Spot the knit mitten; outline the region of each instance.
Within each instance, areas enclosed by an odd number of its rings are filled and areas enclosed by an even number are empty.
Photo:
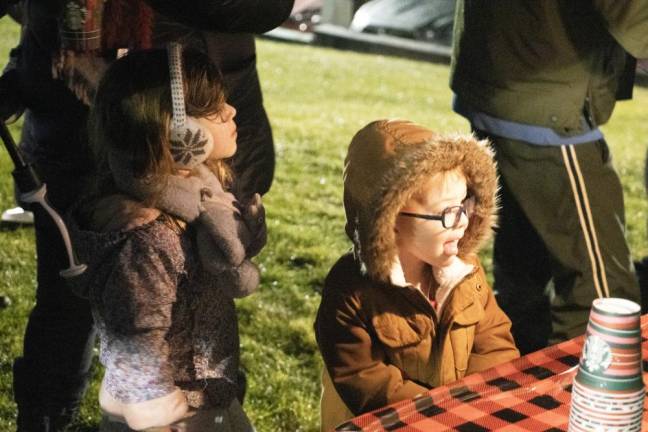
[[[252,236],[239,210],[234,205],[235,200],[232,194],[221,192],[217,196],[213,195],[201,203],[203,209],[194,225],[199,233],[199,247],[206,251],[206,242],[212,243],[214,247],[221,250],[224,260],[222,264],[228,266],[239,266],[246,257],[246,246],[251,240]]]
[[[258,268],[251,260],[245,259],[240,266],[225,271],[216,276],[219,286],[223,287],[224,292],[234,298],[242,298],[248,296],[257,290],[260,280],[260,273]]]
[[[203,227],[198,226],[196,230],[197,245],[200,259],[203,268],[216,277],[219,285],[224,289],[225,293],[229,295],[233,298],[239,298],[244,297],[254,292],[259,283],[260,278],[259,271],[256,265],[247,259],[243,259],[236,265],[232,265],[225,257],[222,249],[216,246],[208,232]]]

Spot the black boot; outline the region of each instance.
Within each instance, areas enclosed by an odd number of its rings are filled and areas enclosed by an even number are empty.
[[[37,410],[23,407],[18,409],[17,424],[16,432],[64,432],[73,420],[75,413],[65,410],[58,413],[47,413],[42,410]]]
[[[18,411],[17,420],[17,432],[41,432],[50,431],[49,424],[49,420],[42,411],[31,410],[25,407],[21,407]]]

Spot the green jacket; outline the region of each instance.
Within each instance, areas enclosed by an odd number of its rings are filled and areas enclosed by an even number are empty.
[[[451,70],[451,87],[456,94],[473,108],[498,118],[528,124],[550,127],[560,134],[567,136],[580,134],[582,108],[587,107],[594,124],[599,125],[608,121],[614,107],[620,78],[625,69],[627,60],[626,51],[636,58],[648,58],[648,0],[457,0],[453,56]]]

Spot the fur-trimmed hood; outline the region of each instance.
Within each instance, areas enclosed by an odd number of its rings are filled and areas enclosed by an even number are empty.
[[[417,190],[423,179],[436,173],[459,168],[467,178],[468,191],[476,197],[475,210],[464,236],[459,243],[459,257],[463,258],[477,251],[484,241],[489,238],[496,219],[496,208],[497,176],[493,153],[487,141],[479,141],[472,136],[456,134],[450,135],[439,134],[412,122],[401,120],[379,120],[369,124],[357,133],[352,140],[345,160],[344,177],[344,203],[347,221],[346,232],[353,243],[356,256],[370,277],[380,281],[389,281],[390,273],[398,253],[394,230],[398,212]]]

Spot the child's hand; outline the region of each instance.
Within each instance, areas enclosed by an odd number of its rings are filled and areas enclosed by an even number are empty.
[[[260,273],[258,267],[247,258],[241,265],[223,272],[218,275],[219,285],[227,295],[233,298],[242,298],[248,296],[257,290],[260,280]]]
[[[250,258],[256,256],[266,244],[267,238],[267,230],[265,220],[265,210],[261,200],[261,196],[256,192],[249,202],[241,208],[243,218],[250,232],[251,236],[250,242],[246,246],[247,257]]]
[[[224,192],[203,201],[202,206],[204,210],[200,213],[198,237],[199,247],[201,242],[211,243],[222,252],[225,263],[214,263],[215,267],[222,266],[227,267],[231,266],[238,267],[246,257],[246,245],[251,237],[247,227],[239,212],[233,205],[234,197],[230,194]],[[202,235],[203,228],[207,236]],[[227,195],[231,196],[229,200]]]
[[[638,59],[637,65],[637,69],[644,72],[644,73],[648,73],[648,58],[644,59]]]

